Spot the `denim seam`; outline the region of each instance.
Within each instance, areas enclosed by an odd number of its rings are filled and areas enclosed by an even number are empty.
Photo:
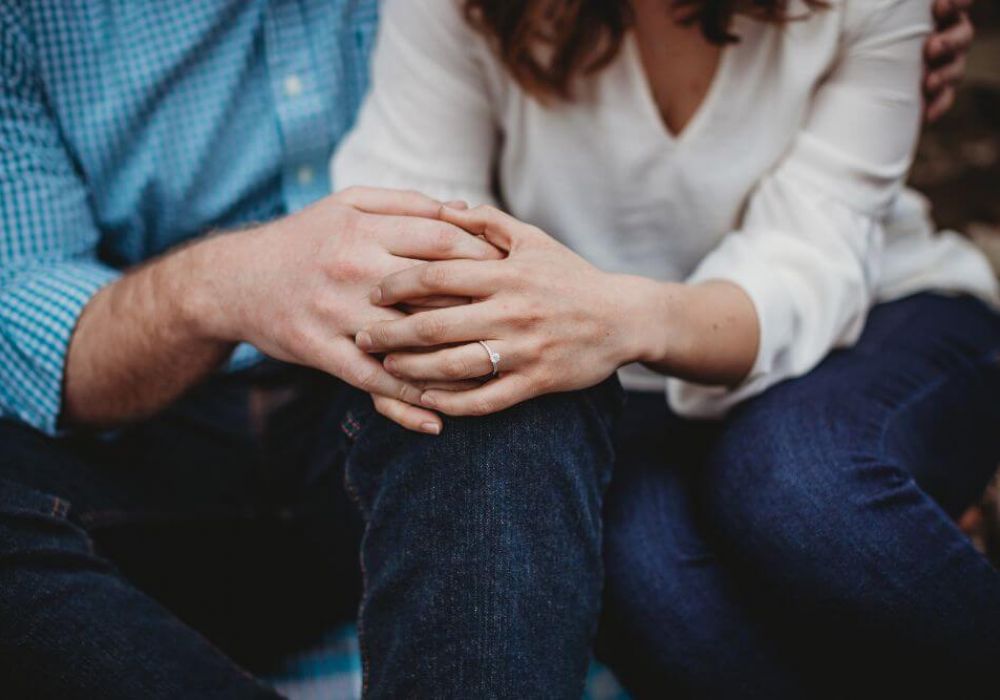
[[[362,582],[361,596],[358,607],[356,624],[358,641],[362,670],[362,698],[368,697],[370,682],[370,659],[365,631],[364,616],[366,607],[369,578],[364,555],[364,536],[362,536],[362,542],[359,548],[358,559]],[[367,532],[369,517],[362,501],[359,490],[350,476],[351,447],[345,459],[343,483],[349,496],[359,510],[365,522],[365,529]],[[349,411],[342,424],[342,428],[350,440],[355,443],[364,426],[354,415],[354,411]]]

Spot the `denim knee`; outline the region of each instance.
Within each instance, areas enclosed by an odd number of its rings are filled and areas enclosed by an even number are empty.
[[[598,499],[610,480],[613,460],[612,426],[622,406],[623,392],[615,378],[585,391],[542,396],[486,417],[447,418],[441,436],[417,435],[375,414],[367,403],[349,414],[346,425],[351,442],[347,464],[348,487],[353,490],[366,516],[379,490],[392,487],[394,482],[410,482],[419,487],[433,471],[446,481],[438,486],[450,491],[491,492],[495,504],[499,498],[545,507],[552,497],[571,492]]]
[[[541,397],[492,416],[446,420],[441,436],[418,435],[376,416],[350,418],[355,430],[346,465],[348,487],[354,492],[367,523],[361,552],[366,588],[359,623],[368,692],[373,697],[442,696],[487,696],[532,697],[543,687],[553,697],[579,697],[599,610],[602,573],[601,546],[601,502],[613,461],[611,426],[621,401],[620,388],[611,382],[587,391]],[[387,669],[423,668],[423,673],[389,674]]]
[[[899,467],[878,462],[876,451],[876,426],[863,424],[865,419],[842,409],[835,392],[821,400],[799,397],[794,382],[760,398],[731,415],[709,455],[700,488],[712,527],[717,530],[738,556],[754,557],[761,565],[787,566],[797,560],[806,564],[821,554],[815,550],[847,531],[858,497],[876,481],[887,491],[906,484],[909,476]]]

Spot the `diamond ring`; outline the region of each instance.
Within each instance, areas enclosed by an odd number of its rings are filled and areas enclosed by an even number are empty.
[[[499,364],[501,360],[501,355],[490,348],[486,341],[479,341],[479,344],[486,350],[489,355],[489,358],[492,365],[492,373],[491,378],[495,378],[499,373]]]

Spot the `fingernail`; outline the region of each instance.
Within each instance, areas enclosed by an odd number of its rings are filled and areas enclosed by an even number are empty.
[[[371,303],[376,304],[376,305],[381,304],[383,297],[383,292],[381,287],[377,287],[371,290],[370,299]]]
[[[441,426],[435,423],[428,422],[421,425],[421,430],[426,433],[434,435],[439,435],[441,431]]]
[[[360,331],[356,337],[356,345],[363,350],[370,350],[373,346],[373,340],[370,334],[366,331]]]
[[[420,398],[420,402],[422,406],[430,408],[436,408],[437,406],[436,402],[433,397],[433,396],[427,393],[423,393]]]

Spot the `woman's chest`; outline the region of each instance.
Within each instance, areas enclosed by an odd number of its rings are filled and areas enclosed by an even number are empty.
[[[499,183],[505,202],[512,212],[542,227],[582,253],[613,257],[617,266],[648,274],[662,268],[661,276],[685,275],[725,234],[739,226],[746,200],[791,146],[808,115],[812,97],[835,56],[837,43],[828,23],[805,23],[782,30],[747,21],[738,26],[742,41],[723,50],[714,77],[681,131],[675,134],[664,121],[662,110],[644,68],[637,44],[630,38],[617,60],[592,82],[576,102],[551,106],[508,92],[503,101],[501,124],[504,134],[500,157]]]

